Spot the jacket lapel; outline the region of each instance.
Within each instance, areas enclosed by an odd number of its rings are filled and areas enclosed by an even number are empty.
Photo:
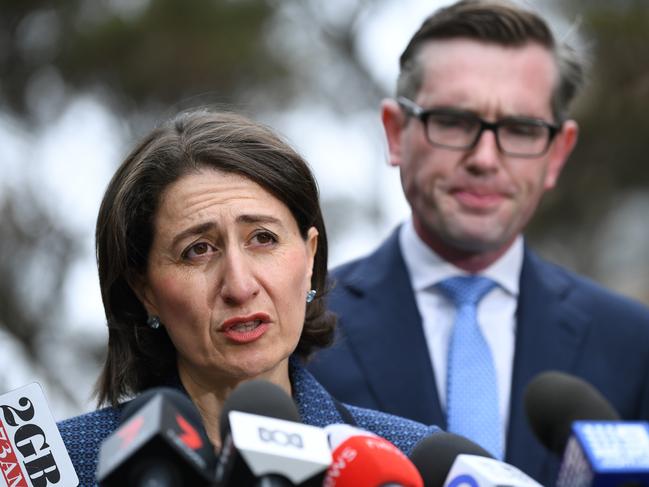
[[[355,306],[348,310],[359,325],[346,330],[349,345],[356,356],[371,389],[381,409],[388,412],[400,410],[401,414],[426,424],[434,424],[444,427],[445,419],[440,407],[430,358],[410,280],[400,250],[397,230],[382,246],[339,285],[347,286],[357,298]]]
[[[570,304],[571,285],[553,265],[543,261],[526,248],[522,270],[519,302],[517,313],[516,344],[513,371],[506,460],[536,478],[544,478],[550,471],[557,468],[557,459],[546,450],[536,439],[530,427],[524,407],[523,399],[526,386],[538,373],[547,370],[559,370],[570,372],[574,370],[576,360],[588,329],[588,318]]]

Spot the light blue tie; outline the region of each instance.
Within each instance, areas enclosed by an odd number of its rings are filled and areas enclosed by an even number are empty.
[[[448,431],[464,436],[477,443],[499,459],[503,457],[502,434],[500,424],[496,374],[491,352],[477,323],[477,302],[497,284],[493,280],[479,276],[458,276],[443,280],[437,286],[456,306],[457,313],[449,344],[447,368],[447,413]]]

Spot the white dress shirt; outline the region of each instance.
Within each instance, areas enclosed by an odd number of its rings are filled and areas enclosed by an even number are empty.
[[[435,253],[420,239],[415,230],[412,221],[409,220],[402,225],[399,237],[401,249],[422,320],[423,328],[436,379],[437,389],[442,408],[446,408],[447,356],[450,336],[455,316],[455,306],[434,286],[445,278],[469,274],[445,261]],[[480,328],[491,350],[495,366],[498,384],[499,411],[503,428],[503,438],[505,440],[510,399],[516,324],[515,316],[519,291],[519,283],[523,257],[523,238],[519,236],[505,254],[489,267],[478,274],[491,278],[498,284],[478,304],[477,317]]]

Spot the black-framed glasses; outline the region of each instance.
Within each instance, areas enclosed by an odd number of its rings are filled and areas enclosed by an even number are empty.
[[[511,156],[526,158],[538,157],[546,153],[553,139],[560,130],[560,126],[552,124],[540,119],[523,117],[507,117],[494,122],[489,122],[470,112],[449,108],[442,108],[426,110],[405,97],[398,97],[397,102],[408,115],[419,119],[425,127],[425,132],[428,140],[432,145],[457,150],[466,150],[474,148],[485,130],[490,130],[495,134],[497,146],[502,153]]]

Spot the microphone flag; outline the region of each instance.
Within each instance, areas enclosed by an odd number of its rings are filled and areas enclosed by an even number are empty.
[[[280,475],[288,479],[292,484],[296,485],[320,478],[331,463],[331,454],[325,432],[320,428],[291,421],[252,414],[234,410],[229,412],[230,435],[224,444],[216,476],[218,480],[233,476],[237,478],[242,476],[232,474],[231,469],[236,468],[236,463],[230,460],[236,456],[234,449],[242,457],[247,467],[255,478],[261,478],[267,475]]]
[[[387,440],[371,433],[354,435],[343,441],[333,450],[333,461],[321,486],[326,487],[348,487],[369,486],[424,487],[424,482],[415,465],[393,444]]]
[[[185,417],[186,411],[173,402],[173,397],[162,388],[151,390],[157,393],[141,407],[125,420],[117,430],[103,442],[100,448],[96,475],[99,485],[125,485],[133,481],[129,476],[155,462],[163,464],[177,464],[179,469],[174,470],[178,476],[182,472],[183,480],[194,485],[208,485],[211,481],[211,466],[210,455],[213,448],[204,433],[197,430],[197,426]],[[183,397],[190,406],[191,402]]]
[[[568,441],[557,481],[557,487],[569,487],[586,486],[591,487],[629,485],[649,485],[649,423],[640,421],[575,421],[572,426],[572,435]]]
[[[445,482],[443,487],[543,487],[542,485],[517,468],[495,459],[481,456],[466,454],[460,454],[456,458]]]
[[[0,396],[0,472],[0,487],[43,487],[47,486],[66,487],[75,487],[79,485],[79,481],[40,384],[34,382],[18,389],[11,391]]]

